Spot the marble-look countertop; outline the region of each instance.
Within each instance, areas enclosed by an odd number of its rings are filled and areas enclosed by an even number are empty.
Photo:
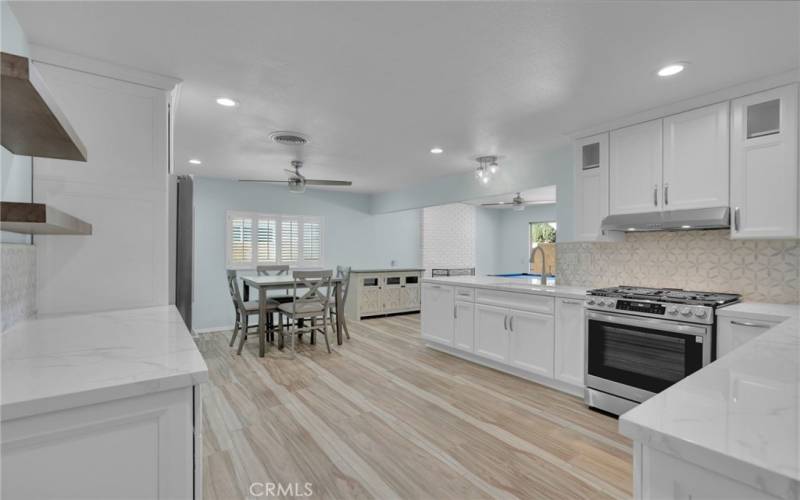
[[[372,269],[352,269],[350,273],[372,273],[395,272],[422,272],[425,270],[422,268],[376,268]]]
[[[797,306],[745,303],[720,309],[719,314],[766,319],[772,317],[782,322],[621,416],[619,420],[620,432],[634,440],[782,497],[796,498],[800,490],[800,340],[800,323]]]
[[[0,408],[2,420],[6,420],[195,385],[207,381],[208,375],[206,364],[175,306],[162,306],[149,308],[35,318],[18,323],[0,336],[2,354]]]
[[[556,285],[541,285],[537,278],[515,278],[488,276],[455,276],[449,277],[423,278],[423,282],[438,283],[459,286],[526,293],[538,295],[550,295],[558,297],[585,298],[588,288]]]

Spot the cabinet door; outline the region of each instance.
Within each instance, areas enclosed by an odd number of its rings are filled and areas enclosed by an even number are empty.
[[[385,274],[382,279],[382,292],[381,290],[383,312],[392,312],[404,309],[402,302],[402,275]]]
[[[664,118],[664,156],[662,197],[664,210],[669,210],[729,206],[729,103],[725,102]]]
[[[400,292],[400,305],[402,309],[407,310],[419,309],[420,305],[420,287],[417,285],[402,285]]]
[[[359,315],[362,316],[381,313],[383,300],[381,292],[382,291],[381,278],[376,274],[371,276],[363,276],[359,277],[360,281],[359,286]]]
[[[453,345],[454,321],[454,309],[453,288],[449,286],[425,283],[422,288],[421,334],[423,338],[449,345]]]
[[[475,304],[470,302],[455,301],[455,308],[454,346],[460,349],[472,352],[474,351],[474,324]]]
[[[608,134],[604,133],[592,137],[581,139],[576,142],[576,213],[576,236],[578,241],[593,241],[601,238],[600,226],[603,218],[609,214],[609,177],[608,154]]]
[[[717,358],[721,357],[739,346],[760,335],[771,327],[775,326],[776,322],[760,320],[753,320],[745,318],[738,318],[724,317],[719,320],[717,338]]]
[[[732,106],[731,149],[731,172],[732,238],[787,238],[796,237],[798,233],[798,220],[797,85],[792,85],[733,100]]]
[[[516,367],[547,377],[553,377],[554,365],[553,355],[554,349],[554,316],[513,310],[509,310],[509,361]]]
[[[506,362],[508,358],[508,334],[507,330],[508,310],[504,308],[480,304],[475,305],[475,353],[496,361]]]
[[[616,130],[610,133],[610,214],[620,214],[651,212],[661,210],[662,150],[662,120],[656,120]]]
[[[582,300],[558,298],[556,302],[556,319],[555,334],[554,377],[558,380],[577,386],[584,386],[585,354],[584,344],[585,340],[585,328],[584,305]]]

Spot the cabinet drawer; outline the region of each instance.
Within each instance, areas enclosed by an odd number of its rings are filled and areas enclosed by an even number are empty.
[[[466,287],[455,287],[455,296],[456,300],[465,301],[475,301],[475,289]]]
[[[477,289],[476,301],[485,304],[533,312],[548,314],[553,314],[554,310],[554,297],[545,296],[522,293]]]

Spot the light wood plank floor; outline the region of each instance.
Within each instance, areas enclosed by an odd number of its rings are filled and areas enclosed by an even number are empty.
[[[617,420],[587,409],[581,399],[423,347],[419,337],[419,315],[406,315],[350,323],[352,339],[328,355],[321,340],[314,346],[299,343],[295,360],[274,348],[263,359],[257,357],[257,339],[252,334],[241,357],[227,345],[229,333],[202,334],[196,341],[210,368],[210,383],[203,387],[204,421],[204,493],[206,498],[248,498],[251,483],[311,484],[315,498],[410,498],[429,499],[518,498],[628,498],[632,490],[631,443],[617,432]]]

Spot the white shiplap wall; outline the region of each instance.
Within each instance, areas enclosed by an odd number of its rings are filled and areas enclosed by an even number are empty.
[[[470,268],[476,265],[475,249],[476,221],[476,208],[470,205],[462,204],[447,204],[423,209],[422,228],[423,266],[426,270],[426,275],[430,275],[430,268]]]

